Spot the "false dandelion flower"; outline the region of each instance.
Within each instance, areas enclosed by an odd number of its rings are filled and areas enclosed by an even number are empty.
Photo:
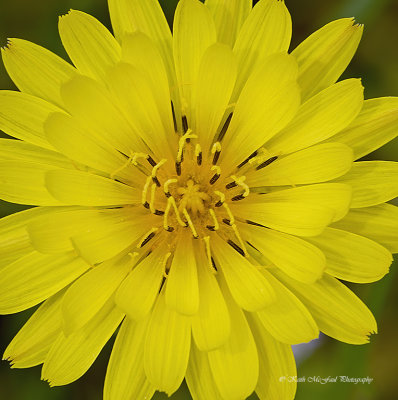
[[[356,51],[363,29],[351,19],[339,19],[319,29],[288,55],[292,21],[283,1],[261,0],[254,8],[249,0],[180,0],[176,11],[172,36],[157,0],[108,0],[115,38],[98,20],[75,10],[60,19],[58,31],[74,66],[35,44],[12,38],[2,52],[6,69],[21,92],[0,91],[0,128],[17,139],[0,139],[0,197],[6,201],[37,206],[5,218],[0,223],[0,313],[15,313],[42,303],[4,352],[15,369],[43,364],[42,378],[54,386],[72,383],[86,372],[112,335],[118,330],[105,379],[105,400],[150,399],[155,391],[175,392],[185,378],[194,399],[245,400],[254,390],[261,399],[294,399],[296,383],[278,380],[280,376],[297,375],[290,345],[313,340],[321,331],[331,337],[351,344],[365,344],[377,329],[372,313],[340,280],[359,283],[375,282],[388,272],[393,252],[398,251],[398,208],[386,203],[398,195],[398,163],[355,161],[394,138],[398,131],[398,98],[381,98],[364,101],[360,79],[338,80]]]

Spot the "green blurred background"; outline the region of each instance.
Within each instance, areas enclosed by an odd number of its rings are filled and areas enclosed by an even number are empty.
[[[297,400],[323,399],[328,400],[393,400],[398,398],[398,345],[396,341],[398,330],[397,312],[398,300],[396,262],[389,275],[379,282],[369,285],[351,285],[353,289],[369,306],[378,320],[379,334],[371,337],[371,344],[364,346],[350,346],[324,337],[320,345],[312,355],[299,363],[298,377],[324,377],[347,376],[356,378],[369,376],[375,380],[370,384],[331,383],[327,384],[303,383],[298,386]],[[398,96],[398,2],[394,0],[333,0],[321,2],[317,0],[285,0],[293,18],[293,38],[292,49],[309,34],[333,19],[355,16],[358,22],[365,24],[365,32],[358,52],[344,77],[362,77],[366,98],[385,96]],[[6,37],[17,37],[27,39],[48,48],[63,57],[67,57],[57,34],[58,15],[65,14],[71,8],[86,11],[100,19],[105,25],[110,26],[106,0],[0,0],[0,46],[6,45]],[[102,389],[107,363],[111,349],[109,342],[93,366],[83,378],[66,387],[52,388],[40,380],[40,367],[24,370],[11,370],[5,361],[0,363],[0,399],[17,400],[98,400],[102,398]],[[32,309],[17,315],[0,318],[0,353],[31,314]],[[398,139],[371,154],[368,159],[398,160]],[[160,0],[168,19],[172,19],[177,0]],[[1,64],[0,66],[0,89],[15,89]],[[0,202],[0,217],[20,210],[24,207]],[[191,399],[185,385],[171,399]],[[166,395],[158,394],[155,400],[166,399]]]

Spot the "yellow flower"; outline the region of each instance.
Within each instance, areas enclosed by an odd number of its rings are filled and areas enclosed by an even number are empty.
[[[387,274],[394,252],[398,252],[398,208],[385,203],[398,195],[398,163],[355,161],[394,138],[398,131],[398,98],[363,99],[361,80],[350,79],[335,83],[352,58],[362,35],[362,27],[349,18],[334,21],[313,34],[289,55],[292,22],[283,1],[262,0],[252,9],[250,0],[181,0],[176,9],[173,37],[157,0],[108,0],[116,39],[100,22],[85,13],[73,11],[59,20],[60,36],[75,68],[40,46],[18,39],[12,39],[2,53],[7,71],[21,92],[0,91],[0,128],[17,139],[0,139],[0,197],[6,201],[39,206],[10,216],[0,221],[0,313],[16,313],[44,301],[7,348],[4,355],[17,369],[43,364],[42,377],[54,386],[68,384],[84,374],[121,323],[109,363],[104,390],[105,400],[150,399],[156,390],[174,393],[185,378],[194,400],[241,400],[256,391],[260,399],[294,399],[296,384],[278,378],[297,375],[290,345],[310,341],[320,332],[347,343],[362,344],[378,329],[370,310],[338,279],[360,283],[374,282]]]

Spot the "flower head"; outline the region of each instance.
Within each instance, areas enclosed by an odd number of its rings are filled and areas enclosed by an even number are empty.
[[[253,9],[249,0],[180,0],[176,12],[172,36],[157,0],[108,0],[115,37],[98,21],[83,12],[73,11],[59,19],[60,36],[74,66],[35,44],[12,38],[2,53],[7,71],[21,92],[0,91],[0,129],[20,140],[0,139],[0,196],[3,200],[38,206],[0,220],[1,247],[0,312],[6,314],[21,311],[44,301],[7,348],[4,355],[17,369],[43,364],[42,377],[54,386],[68,384],[84,374],[120,324],[105,380],[104,399],[150,399],[156,390],[173,394],[185,378],[194,399],[245,399],[255,390],[260,399],[294,399],[295,382],[280,381],[278,377],[296,373],[290,345],[316,339],[320,331],[346,343],[363,344],[378,329],[370,311],[339,279],[360,283],[376,281],[386,274],[397,246],[397,208],[385,203],[398,195],[398,163],[354,161],[397,136],[398,98],[364,100],[362,84],[357,78],[336,82],[352,58],[362,34],[362,27],[349,18],[335,21],[318,30],[288,55],[292,21],[283,1],[261,0]]]

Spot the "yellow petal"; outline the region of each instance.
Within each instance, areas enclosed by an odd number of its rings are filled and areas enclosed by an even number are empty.
[[[20,140],[0,138],[0,159],[3,161],[17,161],[21,163],[29,162],[43,164],[41,165],[46,165],[51,168],[64,168],[69,169],[74,167],[71,161],[61,154],[52,150],[46,149]]]
[[[196,259],[192,241],[193,237],[181,237],[178,241],[175,249],[171,266],[168,275],[165,296],[166,305],[178,312],[185,315],[192,315],[197,313],[199,308],[199,292]]]
[[[155,391],[155,389],[146,378],[143,365],[145,337],[148,323],[147,320],[140,323],[136,323],[128,319],[125,319],[116,338],[110,358],[105,379],[104,394],[104,400],[131,399],[151,399]]]
[[[321,277],[325,268],[326,262],[325,258],[322,252],[316,247],[299,238],[273,230],[246,224],[240,224],[239,229],[247,241],[270,260],[275,266],[279,268],[294,279],[307,283],[312,283]]]
[[[103,206],[131,204],[138,203],[140,200],[139,192],[130,186],[122,184],[116,181],[97,175],[81,171],[53,170],[46,173],[46,186],[49,192],[57,199],[64,204],[74,205],[95,206]]]
[[[326,257],[326,272],[333,276],[347,281],[359,283],[367,283],[376,281],[380,279],[389,272],[389,268],[393,260],[390,252],[382,246],[375,242],[366,238],[352,233],[337,229],[328,228],[319,236],[306,239],[321,249]]]
[[[51,386],[59,386],[68,384],[80,378],[90,367],[95,360],[102,349],[120,324],[124,316],[118,308],[114,306],[113,300],[111,300],[97,313],[93,319],[81,329],[67,337],[61,332],[57,339],[51,348],[45,360],[42,371],[42,380],[48,381]]]
[[[194,127],[194,132],[198,135],[200,144],[206,156],[209,150],[230,100],[231,95],[235,82],[237,70],[236,61],[231,50],[226,46],[218,43],[209,47],[204,54],[200,64],[197,80],[194,86],[193,101],[193,109],[195,110]]]
[[[393,199],[398,196],[398,162],[384,161],[364,161],[362,162],[355,162],[350,172],[337,180],[339,182],[351,185],[353,190],[351,208],[359,208],[373,206]]]
[[[61,85],[67,81],[76,74],[76,70],[72,66],[62,59],[46,49],[33,43],[19,39],[10,39],[7,48],[2,48],[2,53],[3,61],[9,75],[19,89],[23,92],[27,93],[48,101],[62,107],[63,103],[59,92]]]
[[[338,143],[326,143],[313,146],[278,159],[265,167],[248,174],[247,183],[250,186],[279,186],[286,185],[307,184],[323,182],[334,179],[348,172],[352,166],[353,158],[352,150],[348,146]]]
[[[130,225],[139,225],[144,223],[142,216],[133,211],[128,208],[121,208],[105,210],[99,210],[91,209],[87,210],[73,207],[66,207],[64,208],[55,208],[49,218],[48,213],[39,214],[33,221],[26,220],[27,229],[31,241],[34,246],[39,252],[52,254],[70,251],[74,249],[71,238],[90,231],[94,234],[98,231],[103,231],[109,235],[108,240],[112,240],[111,234],[114,233],[112,227],[117,226],[124,222]],[[128,234],[133,233],[130,230]]]
[[[258,318],[255,314],[248,314],[247,318],[255,340],[259,357],[259,377],[256,389],[256,393],[260,400],[294,400],[295,396],[297,383],[295,379],[288,379],[297,376],[296,366],[294,357],[291,346],[280,342],[274,339],[262,326]],[[286,377],[286,379],[279,379],[282,377]]]
[[[318,184],[298,187],[289,189],[285,189],[272,192],[265,195],[261,196],[261,200],[265,203],[286,202],[293,202],[306,203],[318,206],[320,205],[333,211],[333,221],[337,221],[345,216],[349,210],[352,195],[352,191],[350,186],[346,184],[336,183],[325,183],[323,184]]]
[[[159,51],[153,40],[140,32],[132,34],[126,34],[123,39],[122,46],[122,60],[134,66],[139,72],[145,76],[152,92],[156,94],[155,99],[165,131],[170,133],[174,130],[171,110],[169,81],[163,60]]]
[[[276,301],[260,311],[256,313],[264,328],[275,337],[275,339],[281,342],[289,344],[297,344],[311,341],[319,336],[319,331],[315,322],[308,310],[297,298],[297,297],[267,271],[263,268],[260,272],[265,276],[272,286],[276,295]]]
[[[398,97],[385,97],[366,100],[360,113],[357,117],[348,127],[338,134],[331,140],[346,144],[353,149],[355,159],[358,159],[372,152],[396,137],[398,133]]]
[[[145,76],[139,72],[136,68],[126,63],[120,63],[108,71],[107,79],[111,91],[120,104],[122,110],[126,118],[134,129],[133,132],[140,136],[146,147],[153,151],[159,160],[164,157],[174,160],[175,145],[172,140],[174,132],[172,124],[164,124],[155,99],[157,92],[152,92],[150,84],[145,80]]]
[[[62,290],[45,301],[30,318],[16,335],[5,351],[3,359],[11,362],[13,368],[29,368],[43,363],[48,352],[53,343],[59,335],[61,331],[61,303],[65,290]]]
[[[64,113],[52,113],[44,124],[44,128],[47,140],[60,152],[71,159],[95,169],[106,172],[111,175],[114,172],[120,170],[117,174],[127,179],[129,173],[132,175],[135,171],[131,164],[122,169],[121,168],[126,162],[126,158],[108,144],[91,135],[86,131],[80,128],[73,118]]]
[[[184,378],[188,363],[191,341],[191,322],[190,318],[182,315],[171,309],[166,306],[164,291],[162,291],[159,296],[151,316],[146,338],[144,354],[144,366],[146,375],[151,383],[160,391],[164,391],[169,396],[178,389]]]
[[[254,203],[249,203],[237,206],[231,205],[232,212],[235,216],[256,222],[269,228],[300,236],[312,236],[319,235],[333,219],[334,213],[331,209],[322,205],[306,202],[267,202],[266,207],[264,206],[264,202],[260,202]]]
[[[43,125],[49,114],[60,110],[57,107],[36,97],[21,92],[1,90],[0,93],[0,129],[9,135],[19,139],[44,148],[52,149],[52,147],[48,142],[44,134]]]
[[[303,104],[299,109],[295,117],[288,126],[271,139],[266,145],[267,151],[277,154],[287,154],[311,146],[331,137],[349,125],[359,113],[363,105],[363,88],[360,79],[349,79],[344,81],[337,83],[322,91]],[[336,140],[334,138],[330,141],[341,142],[345,140]],[[350,148],[352,146],[347,143]]]
[[[179,91],[177,85],[173,54],[172,35],[167,21],[158,0],[149,0],[145,1],[139,0],[108,0],[111,19],[115,35],[124,47],[124,41],[129,33],[137,32],[141,32],[151,39],[158,49],[163,61],[168,77],[171,96],[175,109],[177,115],[180,108]],[[181,119],[177,117],[177,124],[181,126]]]
[[[0,296],[0,309],[2,314],[6,314],[15,313],[31,307],[50,297],[73,281],[88,269],[89,265],[72,253],[54,256],[45,255],[35,252],[33,252],[8,265],[2,269],[0,277],[0,282],[2,289]]]
[[[217,32],[217,38],[218,42],[225,43],[231,47],[233,46],[241,28],[252,8],[252,0],[206,0],[205,4],[210,11],[214,20]]]
[[[119,209],[115,209],[108,213],[108,218],[106,215],[95,218],[90,227],[87,227],[70,238],[74,248],[81,257],[91,264],[96,264],[115,256],[124,250],[128,250],[148,232],[148,223],[150,223],[152,218],[147,215],[143,215],[135,210],[132,213],[128,208],[124,207]]]
[[[222,398],[234,400],[246,399],[254,390],[258,380],[259,363],[257,351],[253,336],[247,321],[243,312],[234,301],[228,291],[225,282],[222,282],[222,289],[229,311],[231,318],[231,333],[226,343],[218,349],[209,352],[208,356],[212,374]]]
[[[294,116],[299,106],[300,100],[299,89],[296,82],[297,72],[297,65],[293,57],[281,53],[267,58],[258,70],[250,76],[237,102],[229,128],[222,143],[223,147],[220,158],[221,167],[225,166],[227,173],[233,169],[261,146],[275,134],[286,126]]]
[[[213,267],[211,271],[203,251],[204,250],[200,249],[197,253],[197,262],[200,300],[198,313],[192,317],[192,332],[196,345],[200,351],[209,351],[219,347],[227,341],[230,333],[230,316],[223,296],[217,281],[213,273]]]
[[[167,248],[164,246],[160,246],[156,249],[139,263],[122,283],[116,293],[115,298],[116,304],[131,318],[135,320],[141,320],[148,314],[154,304],[159,292],[165,272],[165,256],[167,253]]]
[[[134,131],[132,133],[132,127],[123,116],[118,106],[117,102],[104,87],[94,80],[85,76],[77,76],[61,86],[61,92],[62,98],[68,110],[77,120],[82,129],[89,129],[89,134],[99,137],[101,141],[105,141],[118,150],[129,156],[131,155],[131,150],[139,152],[146,152],[148,151]]]
[[[284,1],[270,0],[262,0],[256,4],[249,14],[238,35],[234,47],[234,52],[238,58],[239,74],[233,97],[235,102],[250,75],[254,72],[257,67],[262,65],[267,56],[272,54],[281,52],[286,53],[289,47],[292,33],[292,23],[290,15],[285,5]],[[229,31],[231,25],[227,25],[224,29]],[[234,3],[230,1],[227,3]]]
[[[50,206],[60,206],[61,202],[57,200],[49,193],[45,183],[45,177],[48,171],[55,168],[45,164],[34,162],[25,162],[21,163],[21,161],[12,160],[10,161],[0,161],[0,198],[6,201],[20,204]]]
[[[192,100],[192,87],[197,77],[201,60],[207,48],[211,45],[216,42],[216,31],[214,23],[209,10],[198,0],[181,0],[177,6],[174,18],[173,29],[173,52],[178,85],[182,102],[183,113],[185,113],[189,122],[191,118],[189,111],[189,107]]]
[[[120,60],[121,56],[121,50],[119,45],[107,28],[103,25],[95,18],[90,15],[80,11],[73,10],[59,19],[59,32],[64,47],[72,61],[80,73],[101,80],[105,77],[106,70]]]
[[[390,204],[380,204],[375,206],[358,209],[353,209],[347,214],[345,218],[333,224],[332,226],[341,229],[366,237],[379,243],[393,253],[398,253],[398,208]]]
[[[45,218],[50,219],[52,214],[56,212],[59,209],[55,207],[36,207],[10,215],[1,219],[0,222],[0,267],[4,266],[33,251],[34,249],[32,245],[28,234],[26,230],[27,225],[31,223],[41,216],[45,216]]]
[[[215,383],[210,367],[207,355],[207,353],[199,350],[196,346],[192,344],[188,367],[185,378],[191,395],[194,400],[210,399],[215,400],[223,400]]]
[[[331,22],[315,32],[300,44],[291,54],[297,58],[299,66],[299,83],[302,90],[302,98],[306,100],[327,87],[336,82],[348,65],[357,49],[363,32],[363,26],[355,23],[354,19],[350,18],[345,18]]]
[[[106,262],[90,270],[84,275],[74,282],[66,292],[62,302],[63,331],[67,337],[81,328],[97,314],[113,294],[119,285],[128,273],[132,265],[132,261],[130,256],[125,256],[122,260],[119,256],[117,259]]]
[[[212,252],[217,264],[221,269],[232,295],[234,299],[241,308],[251,311],[256,311],[261,309],[275,300],[273,289],[269,283],[254,265],[246,258],[241,255],[222,239],[215,235],[211,238]]]
[[[336,279],[326,274],[319,280],[311,285],[300,283],[290,278],[275,269],[271,272],[290,289],[304,304],[308,309],[314,318],[320,330],[327,335],[341,341],[352,344],[363,344],[369,342],[369,335],[377,332],[377,324],[371,312],[361,300],[349,289],[342,283]]]

